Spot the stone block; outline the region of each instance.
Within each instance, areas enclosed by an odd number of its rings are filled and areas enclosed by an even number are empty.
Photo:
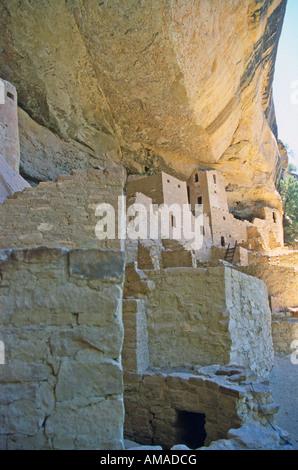
[[[122,369],[117,362],[113,361],[92,362],[64,361],[60,366],[56,388],[56,398],[58,402],[70,401],[79,397],[91,398],[94,397],[103,397],[114,394],[121,395],[123,392]]]
[[[42,450],[50,450],[51,446],[50,442],[44,434],[43,428],[41,428],[35,435],[31,436],[27,436],[23,434],[19,433],[13,433],[7,437],[7,442],[5,446],[1,447],[1,436],[0,439],[0,448],[7,450],[22,450],[26,451],[37,450],[41,451]]]
[[[5,384],[1,383],[0,386],[0,402],[1,406],[9,404],[19,400],[33,400],[37,398],[38,386],[35,382],[35,384],[23,382],[25,383],[16,383],[12,384],[12,383]]]
[[[98,279],[110,281],[117,280],[122,281],[124,276],[125,264],[125,252],[94,250],[86,250],[83,254],[81,250],[71,250],[69,253],[69,270],[70,276],[78,278]]]
[[[46,420],[45,431],[46,435],[51,438],[55,449],[73,449],[76,445],[81,450],[89,449],[98,450],[120,450],[124,448],[123,443],[123,433],[124,411],[123,400],[110,398],[112,399],[100,400],[88,406],[84,406],[77,409],[76,413],[73,413],[72,406],[65,403],[58,403],[53,414]]]
[[[41,408],[37,408],[35,400],[21,399],[8,405],[8,409],[3,419],[1,429],[1,433],[10,434],[20,433],[28,436],[32,436],[36,435],[42,425],[45,418],[45,415]]]
[[[240,398],[245,396],[245,390],[241,389],[240,387],[236,387],[220,385],[219,388],[219,392],[224,395],[226,395],[232,397]]]
[[[228,437],[247,449],[261,450],[279,448],[279,436],[277,432],[272,429],[268,427],[263,426],[258,423],[252,423],[250,424],[244,424],[241,428],[237,429],[231,429],[228,433]]]
[[[97,354],[100,360],[103,355],[110,357],[118,357],[122,345],[123,339],[122,330],[119,325],[107,325],[99,327],[81,325],[70,328],[63,328],[55,329],[48,340],[52,355],[57,358],[74,358],[85,353],[89,351]]]
[[[40,233],[28,233],[30,234],[19,235],[19,240],[21,245],[24,245],[37,246],[43,243],[43,235]]]
[[[11,383],[34,382],[46,381],[51,374],[52,370],[50,366],[41,362],[27,362],[19,360],[15,360],[10,363],[5,364],[5,366],[0,366],[0,383],[7,384]]]
[[[164,269],[168,268],[181,267],[188,267],[192,268],[193,266],[193,261],[191,252],[186,250],[179,250],[175,251],[163,251],[162,254],[162,259],[163,267]]]
[[[277,414],[279,410],[280,406],[279,405],[275,403],[270,403],[272,404],[266,404],[262,405],[262,408],[264,412],[267,416],[273,416]]]

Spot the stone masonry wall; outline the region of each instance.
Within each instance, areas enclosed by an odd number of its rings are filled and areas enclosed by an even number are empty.
[[[179,268],[156,271],[145,271],[151,286],[147,293],[146,311],[148,330],[149,363],[151,367],[187,367],[199,364],[203,366],[214,364],[236,364],[250,368],[259,375],[267,375],[270,371],[273,361],[273,351],[271,331],[271,318],[266,287],[263,282],[232,269],[221,267],[214,267],[209,269]]]
[[[265,283],[253,277],[245,275],[233,269],[225,269],[226,298],[227,307],[229,314],[229,329],[231,337],[230,363],[248,367],[257,374],[266,377],[268,376],[273,366],[274,355],[271,324],[271,312],[269,306],[267,289]]]
[[[141,193],[148,197],[152,199],[153,204],[159,205],[164,203],[163,182],[162,173],[153,176],[147,177],[134,178],[128,177],[128,181],[126,187],[127,194],[129,198],[134,197],[136,193]]]
[[[184,444],[194,449],[226,437],[231,427],[238,428],[244,423],[260,422],[266,425],[266,421],[251,390],[250,381],[254,379],[250,371],[235,367],[221,368],[217,365],[200,369],[192,372],[147,372],[143,374],[124,373],[125,391],[125,437],[145,445],[161,445],[164,449],[168,449],[177,444]],[[270,389],[262,383],[254,383],[254,390],[257,394],[262,407],[269,419],[273,423],[279,406],[274,404]],[[192,425],[200,424],[194,428],[188,423],[193,439],[194,431],[201,436],[201,445],[188,442],[187,430],[181,421],[181,416],[187,418],[191,413],[193,420]]]
[[[229,320],[226,309],[224,270],[220,268],[207,270],[192,268],[172,268],[156,272],[152,271],[146,272],[148,277],[155,287],[148,295],[147,309],[148,339],[150,365],[154,367],[183,367],[197,364],[206,365],[214,363],[229,363],[230,338],[228,327]]]
[[[230,263],[233,264],[238,264],[242,266],[246,266],[249,264],[248,259],[248,250],[247,250],[239,245],[238,245],[234,254],[233,262],[232,263],[231,253],[233,252],[229,252],[229,256],[228,258]],[[225,259],[227,252],[227,248],[221,248],[216,246],[212,246],[214,247],[211,247],[211,252],[210,259],[213,260],[225,260]],[[233,244],[231,248],[234,248]]]
[[[100,218],[95,215],[97,205],[103,203],[110,203],[114,208],[118,218],[118,197],[123,195],[123,189],[126,177],[124,169],[120,167],[112,167],[105,170],[74,170],[71,175],[58,176],[57,182],[41,183],[35,188],[26,188],[21,192],[16,193],[0,206],[0,223],[1,227],[0,242],[0,249],[30,246],[39,246],[75,248],[82,248],[123,249],[123,244],[117,237],[113,240],[99,240],[95,234],[95,228]]]
[[[298,269],[298,250],[288,250],[282,249],[284,250],[277,250],[269,255],[263,253],[253,252],[249,252],[249,257],[248,255],[250,265],[261,265],[270,266],[274,265],[283,267],[294,268]]]
[[[188,178],[187,184],[189,188],[190,196],[190,202],[193,210],[196,203],[198,205],[198,198],[201,196],[205,214],[206,212],[210,217],[211,208],[217,208],[228,213],[228,208],[227,197],[223,178],[220,172],[210,170],[206,171],[195,171],[189,179]]]
[[[250,266],[236,267],[242,272],[258,278],[264,281],[267,287],[268,293],[271,299],[271,307],[273,312],[276,312],[285,307],[293,307],[298,306],[298,271],[294,268],[278,266],[252,265]]]
[[[122,311],[122,291],[124,275],[124,253],[119,251],[83,250],[72,250],[40,247],[32,249],[0,250],[0,281],[0,338],[5,344],[5,364],[0,365],[0,406],[1,410],[0,449],[80,449],[123,449],[123,426],[124,418],[123,395],[123,375],[121,363],[121,353],[123,338]]]
[[[242,243],[246,242],[247,236],[247,230],[248,222],[242,221],[235,219],[233,215],[220,209],[212,207],[211,210],[210,221],[212,229],[212,235],[214,244],[218,246],[222,246],[222,241],[224,241],[224,245],[227,249],[229,243],[233,248],[237,240],[238,243]]]
[[[266,207],[261,210],[261,218],[255,218],[253,221],[253,225],[259,232],[262,237],[264,243],[267,250],[270,249],[274,249],[278,247],[282,247],[284,243],[283,228],[282,215],[276,210],[272,209],[268,207]]]
[[[298,316],[291,316],[290,312],[280,312],[272,315],[272,332],[274,347],[275,352],[280,355],[290,355],[297,349],[298,339]]]

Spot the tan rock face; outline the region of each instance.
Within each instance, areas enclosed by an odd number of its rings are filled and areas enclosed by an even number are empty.
[[[285,0],[237,0],[220,2],[215,0],[104,1],[100,2],[76,0],[63,2],[47,1],[33,3],[4,0],[0,7],[0,31],[3,45],[0,72],[3,77],[10,80],[18,90],[20,106],[28,112],[32,118],[68,142],[80,142],[95,155],[121,162],[133,172],[153,171],[164,169],[186,179],[197,166],[215,167],[223,172],[226,184],[230,188],[229,201],[239,212],[239,203],[264,202],[280,208],[280,201],[274,185],[279,155],[275,136],[272,132],[275,128],[271,88],[276,50],[285,8]]]
[[[62,174],[68,174],[70,169],[75,169],[104,168],[112,162],[110,160],[97,154],[91,149],[74,140],[67,142],[63,140],[53,132],[46,127],[40,125],[29,116],[29,115],[19,107],[18,112],[18,117],[20,138],[21,156],[20,173],[33,185],[41,181],[46,181],[50,180],[55,181],[58,176]]]

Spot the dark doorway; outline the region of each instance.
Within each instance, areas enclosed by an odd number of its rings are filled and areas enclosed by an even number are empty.
[[[200,447],[204,446],[206,435],[205,427],[206,419],[205,414],[182,411],[177,411],[177,423],[176,425],[177,429],[176,438],[177,444],[183,444],[187,446],[191,449],[196,449]]]
[[[225,239],[222,235],[221,240],[221,246],[224,247],[225,247]]]
[[[191,187],[187,186],[187,191],[188,199],[189,205],[191,201],[190,200],[190,188]]]

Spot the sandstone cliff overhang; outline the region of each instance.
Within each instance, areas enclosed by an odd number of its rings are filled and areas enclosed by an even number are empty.
[[[0,6],[0,30],[2,41],[0,75],[14,84],[18,90],[20,107],[41,126],[40,134],[49,129],[62,140],[85,148],[85,165],[93,164],[97,157],[121,162],[132,172],[150,172],[163,169],[185,179],[200,165],[223,170],[231,203],[244,202],[249,206],[261,202],[280,208],[280,200],[274,185],[280,166],[280,159],[276,139],[277,133],[272,95],[272,84],[277,47],[286,6],[286,0],[197,1],[193,0],[125,1],[112,0],[100,2],[76,0],[63,2],[41,1],[32,3],[4,0]],[[21,135],[23,169],[38,178],[38,163],[32,165],[31,145],[27,150],[26,128]],[[65,149],[54,149],[60,172],[75,167]]]

